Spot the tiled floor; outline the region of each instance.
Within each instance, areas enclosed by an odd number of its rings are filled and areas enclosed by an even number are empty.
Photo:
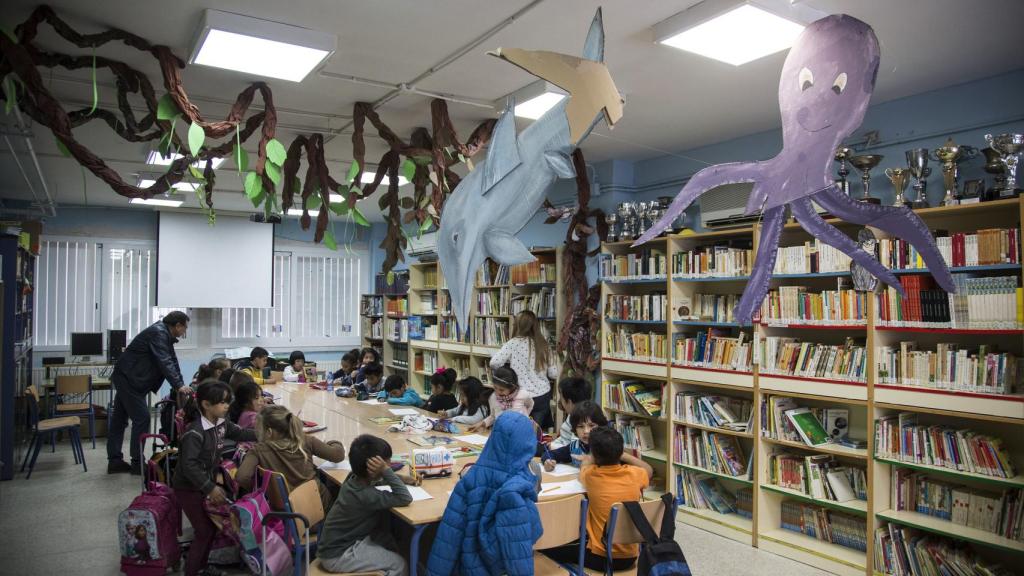
[[[26,481],[22,473],[12,481],[0,483],[0,575],[115,575],[119,573],[119,555],[115,532],[117,515],[141,489],[141,482],[137,476],[106,474],[105,443],[100,438],[95,451],[85,444],[88,473],[75,465],[67,443],[58,444],[56,454],[45,450],[41,453],[32,477]],[[751,575],[820,576],[828,573],[750,547],[695,528],[678,524],[677,535],[695,576],[732,576]]]

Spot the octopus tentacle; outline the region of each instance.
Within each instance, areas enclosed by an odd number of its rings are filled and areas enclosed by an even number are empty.
[[[755,182],[755,191],[760,185],[759,181],[765,168],[764,163],[758,162],[742,162],[721,164],[710,166],[699,171],[691,177],[674,199],[664,216],[655,223],[649,230],[632,244],[638,246],[656,237],[664,230],[697,198],[710,189],[721,185],[738,182]]]
[[[920,218],[906,207],[890,207],[855,201],[833,187],[814,195],[813,199],[828,211],[842,219],[853,223],[876,227],[888,233],[908,241],[918,251],[929,270],[942,289],[955,294],[956,288],[951,273],[936,246],[931,232]]]
[[[734,310],[734,316],[737,322],[742,325],[750,324],[754,311],[759,309],[768,290],[777,257],[779,240],[785,217],[785,206],[779,206],[765,211],[762,223],[758,249],[751,278]]]
[[[804,229],[820,240],[846,254],[857,263],[872,273],[875,277],[896,289],[905,298],[904,288],[894,274],[880,263],[874,256],[860,248],[858,244],[851,239],[845,234],[828,223],[819,215],[812,205],[810,200],[805,197],[792,202],[790,206],[794,216]]]

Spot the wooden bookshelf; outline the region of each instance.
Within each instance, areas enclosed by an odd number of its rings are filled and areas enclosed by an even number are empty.
[[[1006,318],[1001,326],[896,325],[880,321],[879,298],[870,294],[857,302],[859,314],[849,314],[833,322],[781,316],[763,319],[752,326],[740,326],[727,314],[711,314],[697,303],[719,302],[741,293],[750,273],[742,269],[683,276],[674,269],[675,258],[711,245],[756,248],[760,231],[756,226],[697,234],[665,236],[634,250],[628,241],[602,244],[603,258],[626,257],[646,249],[663,254],[669,266],[664,276],[602,275],[602,360],[600,386],[603,405],[608,407],[605,383],[633,379],[663,382],[668,389],[662,410],[669,418],[655,434],[656,451],[668,451],[668,462],[649,461],[678,497],[677,472],[703,474],[720,480],[726,491],[753,486],[753,519],[680,504],[679,521],[839,574],[881,574],[874,569],[874,530],[891,523],[971,543],[983,558],[1008,566],[1019,565],[1024,557],[1024,543],[908,510],[894,510],[890,500],[893,468],[913,469],[937,480],[991,492],[1024,488],[1024,387],[1008,394],[883,382],[875,359],[880,348],[914,340],[920,350],[935,350],[939,343],[955,344],[974,353],[981,344],[996,344],[999,350],[1024,359],[1024,327]],[[859,379],[837,379],[762,372],[759,365],[721,365],[676,357],[674,343],[703,333],[760,342],[769,337],[792,338],[802,342],[839,345],[852,336],[863,349],[867,372]],[[1010,479],[911,462],[876,454],[874,431],[879,418],[905,412],[916,414],[920,422],[970,430],[1001,438],[1018,474]],[[760,406],[769,395],[791,397],[798,406],[847,408],[850,412],[850,437],[867,441],[864,450],[833,444],[810,446],[803,443],[762,437]],[[781,451],[798,455],[827,455],[844,464],[865,469],[868,500],[835,502],[771,483],[769,455]],[[679,462],[673,436],[676,426],[732,436],[752,451],[753,478],[735,477]],[[780,528],[781,504],[787,500],[866,519],[866,551],[849,548]],[[931,230],[973,234],[980,229],[1020,229],[1024,199],[1008,199],[973,205],[916,210]],[[675,413],[676,393],[687,390],[752,399],[755,407],[753,427],[748,433],[725,430],[688,421]],[[804,286],[807,295],[821,295],[841,289],[850,272],[837,269],[819,273],[788,272],[774,275],[770,289]],[[613,297],[655,294],[667,294],[667,316],[655,318],[609,316],[605,307]],[[667,343],[666,357],[629,357],[611,345],[608,335],[624,330],[664,335]],[[1021,264],[1004,263],[949,267],[952,273],[977,277],[1016,276],[1020,288]],[[798,246],[813,239],[792,221],[784,227],[779,247]],[[900,278],[928,273],[923,267],[892,270]],[[643,417],[629,410],[606,408],[608,416]],[[829,220],[854,238],[859,227]]]

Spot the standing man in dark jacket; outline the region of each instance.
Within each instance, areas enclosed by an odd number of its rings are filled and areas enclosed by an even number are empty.
[[[111,378],[115,393],[107,441],[108,473],[130,472],[135,475],[141,473],[141,459],[139,437],[148,431],[150,424],[150,413],[147,401],[148,393],[157,393],[165,379],[169,382],[173,390],[173,397],[177,397],[177,392],[185,385],[173,345],[185,336],[190,319],[184,312],[173,311],[137,335],[127,347],[116,363]],[[124,461],[122,450],[124,432],[130,418],[132,425],[130,440],[131,465]]]

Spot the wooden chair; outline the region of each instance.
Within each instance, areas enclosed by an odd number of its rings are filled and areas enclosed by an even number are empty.
[[[604,540],[608,568],[605,573],[606,576],[626,576],[637,572],[636,566],[628,570],[613,572],[612,567],[612,544],[642,544],[645,540],[634,525],[630,516],[621,503],[615,503],[612,507],[608,521],[605,527]],[[655,527],[660,527],[666,510],[663,502],[659,499],[639,503],[641,508],[649,523]],[[675,505],[667,513],[671,514],[673,519],[675,515]]]
[[[310,562],[310,553],[308,547],[305,554],[305,572],[306,576],[384,576],[384,572],[380,571],[341,573],[327,572],[321,567],[318,559]],[[301,522],[303,526],[303,531],[305,538],[310,539],[310,526],[309,519],[300,514],[285,512],[271,512],[265,517],[280,517],[288,523],[298,526],[296,521]]]
[[[88,375],[66,375],[55,377],[54,396],[55,400],[51,407],[51,417],[60,416],[73,416],[88,417],[92,447],[96,449],[95,430],[95,415],[93,403],[92,377]],[[65,402],[69,396],[79,397],[85,401],[78,403]]]
[[[79,434],[80,418],[76,416],[71,416],[43,419],[39,419],[39,396],[35,386],[28,386],[26,390],[29,412],[29,422],[32,429],[32,434],[29,444],[29,448],[26,452],[21,471],[28,465],[28,472],[26,479],[30,477],[39,453],[46,438],[49,437],[52,443],[57,433],[65,431],[68,433],[76,464],[81,463],[87,473],[87,468]]]
[[[586,523],[588,502],[580,493],[570,497],[551,501],[537,502],[537,508],[543,529],[542,537],[534,544],[534,573],[538,576],[552,576],[563,575],[567,572],[579,576],[583,575],[583,564],[586,547]],[[578,558],[575,570],[571,570],[537,551],[569,544],[578,540],[579,544]],[[574,524],[568,520],[575,516],[579,518],[578,523]]]
[[[303,568],[302,558],[306,554],[313,555],[315,552],[319,529],[325,517],[322,501],[320,495],[318,478],[313,478],[289,491],[284,475],[271,471],[271,485],[268,489],[268,502],[274,510],[300,515],[311,530],[300,530],[294,518],[285,520],[286,532],[285,541],[293,551],[294,567],[294,574],[301,575]],[[257,477],[261,477],[265,469],[258,467]]]

